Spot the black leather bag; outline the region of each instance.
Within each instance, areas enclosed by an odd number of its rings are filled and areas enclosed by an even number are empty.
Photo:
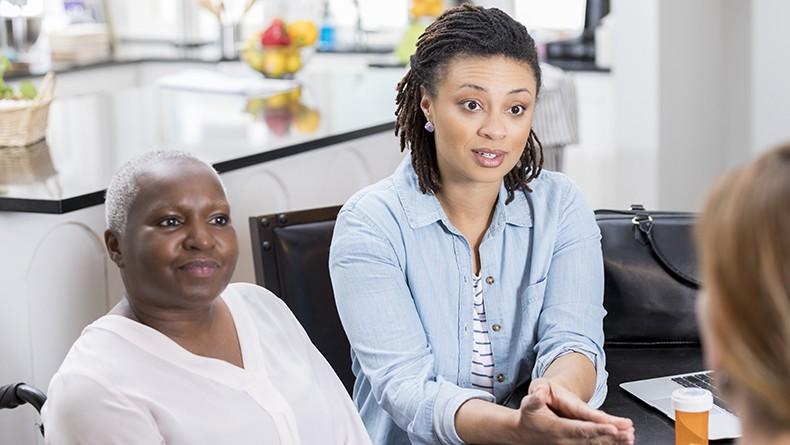
[[[699,338],[695,312],[696,292],[700,285],[697,270],[697,264],[692,234],[695,215],[690,213],[668,212],[648,212],[640,205],[633,205],[629,211],[596,210],[596,219],[601,231],[605,281],[604,304],[608,314],[604,320],[604,331],[607,344],[644,344],[658,345],[699,344]]]

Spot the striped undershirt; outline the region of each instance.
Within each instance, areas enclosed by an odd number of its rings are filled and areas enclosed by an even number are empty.
[[[473,279],[473,293],[474,297],[473,316],[473,345],[471,375],[471,383],[473,387],[478,388],[493,393],[493,385],[494,363],[482,291],[481,277],[476,275]]]

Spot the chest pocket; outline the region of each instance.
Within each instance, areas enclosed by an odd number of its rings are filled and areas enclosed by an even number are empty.
[[[519,298],[521,299],[522,307],[525,309],[536,303],[542,303],[545,292],[547,282],[547,278],[545,276],[535,283],[529,285],[523,289]]]
[[[544,299],[547,281],[545,277],[540,280],[522,289],[518,297],[515,324],[518,330],[519,343],[523,344],[534,344],[537,333],[537,325]]]

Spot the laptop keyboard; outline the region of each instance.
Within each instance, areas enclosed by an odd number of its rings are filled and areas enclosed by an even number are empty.
[[[671,380],[685,387],[692,388],[700,388],[708,390],[712,393],[715,405],[716,405],[720,408],[732,413],[732,412],[718,394],[718,390],[714,384],[712,371],[676,377],[672,378]]]

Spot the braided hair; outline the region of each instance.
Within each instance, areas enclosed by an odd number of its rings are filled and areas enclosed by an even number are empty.
[[[421,192],[426,194],[439,192],[442,183],[438,168],[435,142],[432,134],[424,130],[426,119],[420,108],[423,87],[432,97],[436,95],[437,87],[444,69],[456,57],[481,57],[503,56],[529,65],[537,82],[536,96],[540,89],[541,73],[534,41],[525,27],[499,9],[481,7],[464,4],[447,10],[428,26],[424,33],[419,37],[415,54],[411,56],[410,69],[397,85],[395,135],[399,136],[401,151],[410,147],[413,167],[417,175]],[[508,194],[506,203],[512,202],[516,188],[531,192],[528,184],[539,175],[543,165],[543,155],[542,146],[535,132],[531,130],[519,163],[503,178]]]

